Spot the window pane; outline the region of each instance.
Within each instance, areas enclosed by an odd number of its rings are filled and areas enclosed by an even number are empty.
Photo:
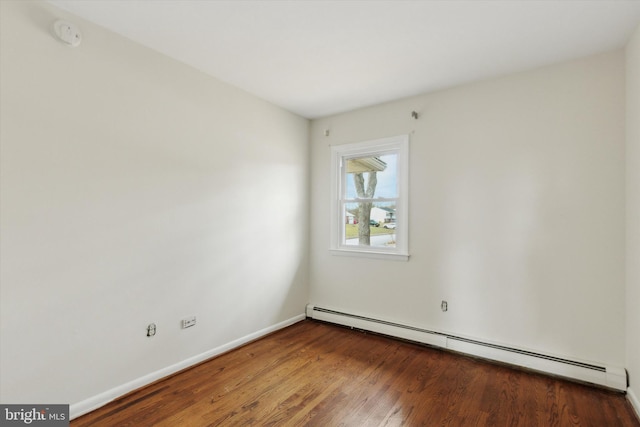
[[[356,246],[365,246],[395,248],[396,234],[396,223],[395,204],[391,202],[381,203],[362,202],[360,203],[344,203],[344,218],[345,224],[343,240],[344,244]]]
[[[346,199],[365,198],[396,198],[398,193],[397,184],[397,154],[393,153],[374,157],[372,156],[351,158],[346,160]]]
[[[407,191],[409,160],[408,152],[409,146],[408,134],[393,137],[384,138],[354,143],[331,146],[331,213],[330,251],[334,255],[358,256],[379,259],[409,260],[408,248]]]

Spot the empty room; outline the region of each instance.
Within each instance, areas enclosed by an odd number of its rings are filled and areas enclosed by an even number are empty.
[[[640,426],[640,1],[499,0],[459,1],[277,0],[0,0],[0,425],[143,426],[504,426]]]

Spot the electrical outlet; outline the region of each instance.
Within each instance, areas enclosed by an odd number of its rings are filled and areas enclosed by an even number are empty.
[[[448,310],[448,305],[447,301],[443,300],[441,303],[441,309],[444,313],[445,312]]]
[[[182,320],[182,328],[185,329],[190,327],[195,326],[196,322],[196,318],[195,316],[191,316],[193,317],[186,318]]]

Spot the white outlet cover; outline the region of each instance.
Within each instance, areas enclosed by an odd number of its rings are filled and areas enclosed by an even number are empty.
[[[192,317],[183,319],[182,322],[182,328],[185,329],[190,327],[195,326],[196,322],[196,317],[194,316]]]

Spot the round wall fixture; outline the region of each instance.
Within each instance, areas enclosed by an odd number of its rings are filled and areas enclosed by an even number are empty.
[[[78,28],[73,24],[63,20],[59,20],[54,23],[53,30],[54,28],[54,33],[60,41],[67,45],[72,47],[76,47],[80,45],[82,38],[81,34]]]

